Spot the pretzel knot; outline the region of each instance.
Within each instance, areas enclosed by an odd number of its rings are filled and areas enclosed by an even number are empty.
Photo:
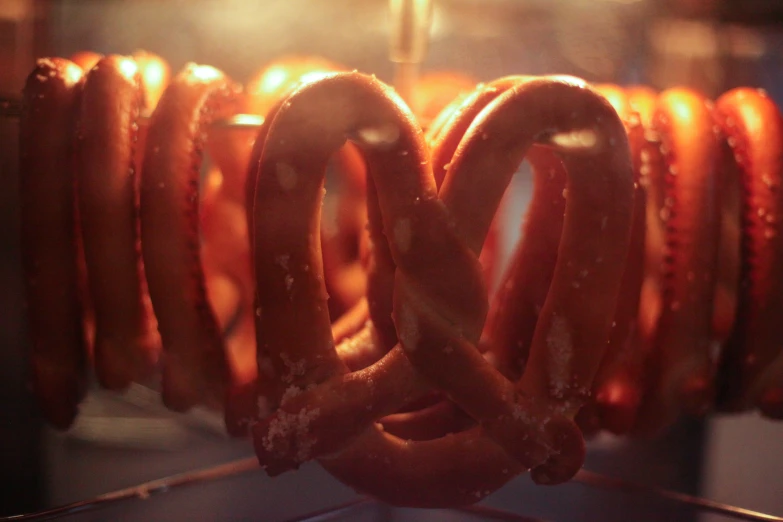
[[[316,457],[331,474],[360,491],[398,505],[438,507],[476,502],[522,471],[531,470],[537,483],[558,483],[570,479],[584,460],[584,442],[573,418],[587,397],[610,333],[630,237],[633,194],[631,161],[624,126],[608,102],[580,81],[566,77],[515,80],[482,110],[460,141],[439,191],[435,183],[427,145],[411,113],[387,85],[358,73],[336,73],[297,89],[269,115],[262,133],[265,143],[255,164],[252,232],[256,281],[256,327],[259,358],[260,420],[252,430],[259,463],[273,476]],[[524,374],[515,381],[503,374],[477,349],[489,313],[501,317],[515,308],[490,308],[478,257],[503,192],[533,143],[555,135],[567,137],[559,155],[568,174],[565,220],[550,290],[539,314]],[[375,345],[385,355],[368,367],[351,372],[336,350],[328,311],[318,230],[326,162],[348,139],[360,149],[367,165],[369,230],[371,241],[367,296],[370,322],[348,342]],[[407,440],[383,429],[382,420],[434,391],[441,393],[470,417],[469,428],[426,440]],[[459,126],[447,124],[439,133],[453,143]]]

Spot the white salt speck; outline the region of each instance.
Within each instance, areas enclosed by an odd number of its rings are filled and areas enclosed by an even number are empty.
[[[603,216],[601,220],[601,229],[602,231],[606,229],[607,224],[608,220],[608,216]]]
[[[281,397],[280,402],[283,406],[286,402],[300,394],[303,390],[298,387],[292,385],[287,388]]]
[[[299,413],[289,413],[279,409],[275,418],[270,421],[266,436],[261,440],[265,450],[271,453],[278,453],[277,448],[293,446],[296,450],[294,457],[298,462],[304,462],[310,458],[310,452],[316,441],[310,430],[310,423],[320,415],[320,409],[316,408],[311,409],[303,408]]]
[[[410,249],[412,232],[410,220],[407,217],[396,221],[393,232],[396,245],[403,254]]]
[[[286,290],[290,293],[294,282],[294,278],[289,274],[288,273],[285,277],[285,282]]]
[[[645,140],[652,143],[655,143],[660,141],[660,135],[658,132],[651,129],[645,129],[644,136]]]
[[[281,188],[285,191],[293,190],[296,186],[298,181],[298,175],[295,169],[289,164],[282,162],[278,162],[276,165],[275,172],[277,180]]]
[[[515,403],[512,407],[512,419],[526,423],[530,423],[531,419],[527,411],[519,404]]]
[[[285,270],[288,270],[288,265],[290,258],[290,254],[281,254],[283,255],[278,255],[275,259],[275,261],[279,266]]]
[[[289,371],[288,375],[283,376],[284,382],[289,382],[293,381],[294,377],[302,377],[305,373],[307,364],[305,359],[300,359],[296,361],[292,360],[286,353],[281,353],[280,358]]]

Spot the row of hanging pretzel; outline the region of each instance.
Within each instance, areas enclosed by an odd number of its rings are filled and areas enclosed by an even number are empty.
[[[778,109],[765,93],[751,89],[732,90],[714,103],[693,91],[590,85],[572,77],[508,77],[474,87],[467,78],[434,76],[417,90],[418,119],[390,87],[375,78],[318,59],[298,59],[271,64],[243,89],[213,67],[189,64],[168,83],[168,67],[155,55],[103,56],[84,53],[70,59],[41,59],[25,85],[20,140],[23,257],[27,288],[33,386],[45,419],[65,430],[76,416],[92,366],[101,385],[117,391],[162,369],[162,401],[177,412],[199,405],[223,409],[229,433],[253,438],[260,464],[273,476],[314,458],[345,484],[397,505],[448,506],[476,502],[525,470],[540,484],[569,481],[584,460],[584,437],[605,429],[618,434],[650,435],[670,425],[679,415],[759,409],[767,417],[783,419],[783,245],[781,241],[783,130]],[[487,290],[498,271],[497,252],[504,222],[496,216],[508,184],[524,159],[532,166],[535,188],[520,240],[493,296]],[[339,197],[328,223],[321,226],[327,170],[334,177]],[[264,117],[261,128],[233,128],[224,122],[240,112]],[[214,164],[203,178],[202,156],[205,149]]]

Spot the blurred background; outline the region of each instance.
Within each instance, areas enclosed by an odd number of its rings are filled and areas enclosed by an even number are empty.
[[[422,70],[459,70],[483,81],[510,74],[568,73],[591,81],[647,84],[657,88],[688,84],[713,97],[734,85],[764,87],[778,103],[783,103],[783,2],[773,0],[435,0],[430,48]],[[168,0],[0,0],[0,96],[17,95],[37,56],[64,55],[87,49],[103,53],[128,53],[141,48],[160,54],[176,70],[189,60],[216,65],[240,82],[248,79],[267,62],[286,54],[315,54],[391,81],[393,69],[388,57],[389,20],[386,0]],[[26,385],[24,313],[19,256],[16,151],[16,121],[0,118],[0,289],[0,483],[0,514],[20,513],[85,498],[147,480],[252,454],[246,442],[227,440],[215,419],[207,415],[176,416],[162,411],[143,389],[133,389],[124,398],[97,391],[90,396],[73,431],[59,435],[41,425]],[[777,514],[783,513],[783,427],[748,415],[680,423],[659,440],[630,442],[603,437],[591,442],[587,468]],[[73,520],[280,520],[357,497],[314,465],[302,470],[271,481],[258,473],[121,505],[108,511],[73,516]],[[535,487],[523,476],[492,496],[487,503],[524,514],[555,520],[723,520],[669,504],[572,484],[555,488]],[[345,520],[453,520],[447,513],[367,508],[344,515]],[[526,204],[530,178],[517,177],[509,218],[518,222]]]

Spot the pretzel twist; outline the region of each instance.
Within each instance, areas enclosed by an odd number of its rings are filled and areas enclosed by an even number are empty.
[[[412,505],[442,505],[475,501],[523,469],[536,468],[539,482],[567,480],[580,466],[584,450],[579,433],[569,419],[576,413],[601,359],[619,287],[617,268],[623,264],[630,233],[632,182],[625,132],[611,107],[582,84],[567,80],[535,80],[520,85],[499,100],[475,123],[455,158],[439,200],[418,129],[399,101],[377,81],[355,73],[336,75],[294,92],[274,116],[259,163],[254,212],[255,264],[259,310],[257,328],[261,362],[277,383],[266,399],[281,409],[255,426],[256,449],[262,464],[274,474],[318,455],[333,454],[321,462],[345,482],[387,500]],[[566,220],[594,220],[596,233],[587,238],[565,232],[556,274],[525,376],[515,385],[491,367],[475,348],[487,310],[486,293],[476,259],[506,183],[534,140],[548,130],[565,131],[592,128],[600,141],[589,153],[564,156],[575,192]],[[362,149],[377,192],[382,226],[394,264],[394,319],[401,343],[375,365],[351,375],[335,353],[329,325],[318,244],[318,205],[326,160],[348,137]],[[411,371],[410,362],[480,423],[479,427],[435,441],[406,442],[381,432],[372,422],[421,391],[422,381]],[[371,465],[356,466],[353,445],[360,446],[362,455],[394,458],[390,471],[382,472]],[[574,306],[588,297],[592,285],[599,285],[606,296],[593,303],[588,317]],[[355,431],[336,421],[348,412],[338,400],[358,405],[366,399],[365,407],[352,413]],[[478,454],[504,465],[471,474],[467,470]],[[405,492],[393,485],[401,473],[417,484],[430,484],[426,494],[406,483]],[[592,273],[581,292],[571,285],[588,263]],[[578,256],[585,251],[602,252],[606,264]],[[481,183],[479,173],[496,172],[493,184]],[[288,269],[281,269],[276,258],[288,256]],[[558,109],[539,101],[557,97]],[[476,445],[469,457],[462,452],[464,444]],[[305,395],[322,400],[301,406]],[[294,219],[293,207],[310,209]],[[336,433],[355,440],[348,448]],[[432,489],[436,474],[444,486]],[[297,183],[280,182],[293,173]],[[303,321],[311,327],[305,330],[294,326]],[[486,205],[475,206],[476,193]],[[521,126],[519,114],[527,115]]]
[[[755,405],[768,417],[783,419],[783,328],[780,321],[783,310],[783,274],[780,269],[783,259],[783,186],[783,124],[779,110],[764,91],[742,88],[729,91],[716,101],[717,121],[732,154],[736,168],[733,184],[740,190],[740,213],[739,228],[742,234],[736,296],[736,314],[733,327],[728,334],[720,369],[721,407],[727,409],[746,409]]]
[[[567,77],[505,77],[460,95],[436,117],[427,109],[427,134],[389,87],[359,73],[325,73],[338,67],[326,62],[292,62],[290,76],[271,86],[263,74],[251,84],[249,101],[225,75],[210,67],[190,65],[175,78],[156,106],[168,69],[153,55],[76,57],[86,73],[67,60],[41,60],[27,82],[21,132],[23,258],[30,313],[34,386],[47,420],[67,429],[83,396],[91,343],[99,382],[118,390],[150,373],[159,352],[154,318],[149,309],[146,282],[163,341],[163,400],[172,409],[185,410],[194,405],[224,406],[228,431],[243,436],[250,424],[259,461],[272,476],[314,459],[351,487],[397,505],[440,507],[476,502],[525,470],[541,484],[568,481],[584,460],[582,433],[655,434],[682,414],[757,409],[770,418],[783,418],[783,245],[782,216],[783,122],[776,106],[762,91],[737,88],[713,103],[693,91],[595,86]],[[496,294],[489,300],[500,228],[496,215],[509,180],[524,159],[532,165],[536,187],[520,241]],[[328,168],[338,172],[341,198],[335,236],[322,232],[320,211]],[[209,126],[243,106],[265,113],[258,136]],[[216,164],[202,197],[199,186],[200,155],[207,144]],[[139,113],[154,110],[149,129],[140,123]]]
[[[140,71],[133,59],[117,56],[109,56],[99,60],[86,76],[80,107],[75,158],[78,177],[78,197],[81,231],[92,306],[95,312],[95,331],[94,349],[96,374],[102,385],[110,389],[124,389],[133,381],[148,377],[152,372],[161,348],[154,317],[150,308],[141,256],[138,220],[138,189],[141,155],[137,150],[140,131],[139,116],[142,104]]]
[[[232,114],[238,91],[222,73],[211,67],[191,64],[176,76],[165,92],[152,116],[146,146],[141,187],[141,216],[142,248],[151,298],[163,344],[163,400],[172,409],[185,410],[196,404],[222,404],[229,375],[222,335],[207,298],[200,251],[198,224],[198,194],[200,159],[205,131],[211,120]]]

